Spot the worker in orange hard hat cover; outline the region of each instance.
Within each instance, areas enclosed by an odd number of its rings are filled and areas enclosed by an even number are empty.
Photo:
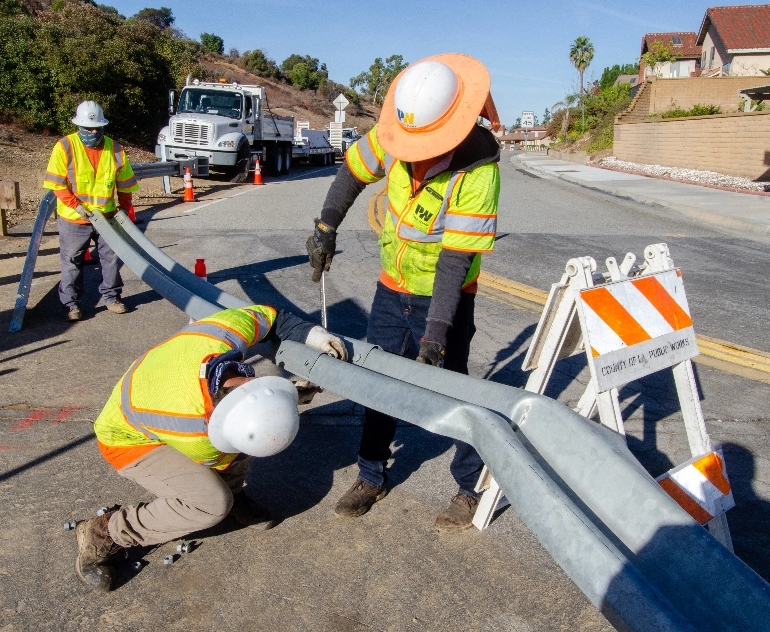
[[[80,305],[83,292],[83,268],[86,251],[92,239],[97,245],[102,277],[99,289],[107,310],[117,314],[125,314],[127,309],[121,298],[123,284],[119,269],[122,262],[89,222],[91,214],[97,212],[111,218],[118,209],[114,199],[117,192],[118,205],[126,210],[132,205],[132,192],[139,190],[139,186],[124,150],[119,143],[104,135],[104,128],[108,123],[100,105],[93,101],[85,101],[79,104],[72,122],[78,128],[77,132],[61,138],[54,147],[47,167],[43,187],[54,191],[57,198],[57,223],[60,241],[61,280],[59,286],[59,298],[66,311],[67,321],[79,321],[84,317]]]
[[[351,205],[366,185],[387,179],[388,210],[380,240],[382,266],[368,325],[367,340],[387,351],[431,365],[467,374],[471,339],[475,333],[474,300],[483,253],[494,249],[499,188],[499,146],[491,131],[477,124],[480,115],[498,129],[499,121],[490,91],[490,74],[480,61],[462,54],[441,54],[415,62],[399,74],[388,90],[377,126],[348,149],[344,162],[330,188],[315,228],[307,243],[314,282],[320,280],[323,271],[329,270],[335,251],[337,231]],[[396,428],[396,419],[366,408],[358,459],[359,471],[357,480],[338,502],[334,511],[341,516],[352,517],[362,515],[387,494],[387,465]],[[478,453],[468,444],[458,441],[450,469],[460,489],[436,520],[438,530],[458,530],[470,527],[480,494],[473,490],[483,465]]]

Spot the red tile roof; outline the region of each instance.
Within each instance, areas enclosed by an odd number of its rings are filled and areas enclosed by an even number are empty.
[[[673,43],[673,39],[677,37],[681,40],[682,46],[675,45],[673,49],[673,53],[676,57],[683,58],[699,58],[701,55],[701,46],[696,43],[697,33],[693,32],[671,32],[669,33],[648,33],[643,37],[642,42],[641,54],[646,53],[654,42],[662,41],[665,45]]]
[[[725,7],[712,7],[707,9],[697,39],[698,44],[702,44],[712,23],[720,39],[728,51],[739,49],[770,49],[770,4],[762,5],[735,6]]]

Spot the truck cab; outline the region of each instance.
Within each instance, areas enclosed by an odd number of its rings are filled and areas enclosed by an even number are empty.
[[[175,115],[170,101],[170,123],[159,132],[155,153],[162,160],[187,160],[197,157],[207,157],[212,169],[231,173],[233,182],[244,182],[254,156],[261,160],[269,171],[276,175],[288,172],[290,168],[294,122],[293,117],[273,116],[266,107],[265,87],[232,83],[206,83],[196,80],[182,89]]]

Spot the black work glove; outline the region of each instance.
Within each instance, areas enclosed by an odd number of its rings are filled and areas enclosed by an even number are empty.
[[[444,364],[444,359],[446,351],[444,346],[435,342],[427,341],[423,338],[420,343],[420,348],[418,357],[416,359],[417,362],[426,364],[442,368]]]
[[[329,271],[336,247],[336,231],[330,226],[318,219],[315,219],[315,229],[313,234],[307,239],[306,246],[310,260],[310,264],[314,271],[312,277],[313,282],[319,282],[323,271]]]

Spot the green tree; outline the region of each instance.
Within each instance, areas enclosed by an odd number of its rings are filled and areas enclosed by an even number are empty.
[[[620,75],[634,75],[638,74],[639,70],[638,64],[628,64],[620,65],[616,64],[611,67],[606,67],[603,71],[599,83],[600,90],[603,90],[612,87]]]
[[[0,0],[0,16],[14,16],[23,15],[28,16],[30,15],[30,11],[27,5],[19,0]]]
[[[592,61],[594,53],[594,48],[589,38],[583,36],[579,36],[570,48],[569,59],[579,73],[580,79],[580,96],[582,111],[582,125],[585,129],[584,77],[584,73]]]
[[[551,120],[551,115],[552,117],[550,110],[546,106],[543,116],[542,123],[544,126],[548,126]]]
[[[143,8],[133,17],[136,19],[145,21],[155,25],[159,28],[164,29],[171,27],[175,20],[171,9],[166,7],[161,7],[160,9],[150,8]]]
[[[250,51],[244,51],[240,58],[240,64],[246,69],[262,77],[276,78],[280,76],[280,70],[275,61],[267,56],[264,51],[260,49]]]
[[[224,50],[224,42],[222,38],[214,34],[208,33],[201,33],[200,38],[202,47],[207,50],[214,53],[223,54]]]
[[[402,70],[408,66],[408,62],[404,62],[402,55],[391,55],[383,62],[382,58],[377,57],[367,71],[365,71],[354,77],[350,81],[351,88],[356,89],[371,97],[376,105],[381,105],[390,85],[395,78]]]
[[[300,56],[302,55],[292,54],[282,62],[281,67],[282,72],[292,84],[303,89],[308,89],[317,90],[321,84],[325,83],[328,79],[328,71],[326,65],[310,55]]]
[[[674,47],[673,42],[664,43],[663,41],[654,41],[646,53],[642,54],[641,61],[646,67],[650,68],[652,72],[655,76],[659,76],[660,68],[664,63],[676,61],[677,57],[674,54]]]

